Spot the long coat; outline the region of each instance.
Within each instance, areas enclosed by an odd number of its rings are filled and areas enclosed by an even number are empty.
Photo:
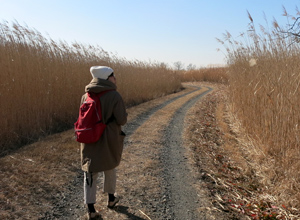
[[[98,172],[112,169],[118,166],[121,160],[122,153],[123,149],[123,144],[125,135],[121,128],[127,121],[127,115],[124,103],[122,98],[120,94],[116,91],[109,91],[100,97],[101,106],[102,112],[102,118],[104,122],[107,126],[101,138],[95,143],[89,144],[85,144],[81,143],[81,162],[82,170],[86,172]],[[110,81],[97,78],[94,78],[85,88],[85,92],[90,92],[99,93],[107,90],[116,89],[116,85]],[[87,97],[85,93],[82,97],[81,104],[84,102]]]

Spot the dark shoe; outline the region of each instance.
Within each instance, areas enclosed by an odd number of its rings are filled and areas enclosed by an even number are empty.
[[[91,212],[93,213],[88,213],[87,215],[87,219],[90,220],[98,219],[100,217],[100,213],[96,212]]]
[[[111,209],[115,207],[115,206],[119,201],[120,200],[118,196],[116,196],[114,200],[115,201],[109,201],[107,207]]]

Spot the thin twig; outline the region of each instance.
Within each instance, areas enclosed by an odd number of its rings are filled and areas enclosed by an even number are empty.
[[[140,212],[150,220],[151,220],[151,218],[143,212],[144,211],[139,210]]]

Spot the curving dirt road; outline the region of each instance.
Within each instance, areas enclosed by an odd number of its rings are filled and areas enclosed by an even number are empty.
[[[133,138],[129,137],[131,143],[146,139],[149,144],[145,146],[140,146],[145,150],[152,147],[150,142],[155,142],[156,147],[159,148],[157,153],[159,160],[156,165],[156,169],[161,171],[151,175],[159,175],[157,178],[160,183],[156,191],[156,195],[152,191],[153,197],[160,194],[160,197],[151,202],[154,212],[155,219],[201,219],[196,212],[200,202],[201,203],[193,186],[196,182],[187,163],[187,158],[183,144],[182,136],[184,125],[184,118],[187,111],[200,98],[212,90],[211,88],[191,87],[186,92],[170,99],[144,112],[138,116],[136,120],[130,122],[124,128],[127,133],[132,134],[132,128],[146,131],[155,127],[156,131],[142,132],[136,136],[135,134]],[[125,147],[132,147],[128,142]],[[142,154],[147,156],[147,151]],[[144,208],[149,208],[146,203]],[[162,210],[159,212],[155,211],[158,209]],[[149,192],[145,190],[149,197]],[[137,119],[139,123],[135,123]]]
[[[127,140],[125,144],[124,158],[119,169],[119,192],[123,196],[122,203],[116,209],[114,214],[112,213],[114,219],[206,219],[205,215],[199,211],[201,207],[207,207],[208,203],[203,196],[201,197],[193,186],[197,183],[191,170],[188,163],[188,157],[183,142],[182,137],[186,112],[194,105],[196,101],[212,90],[211,88],[204,88],[192,86],[188,86],[185,90],[180,93],[144,104],[129,110],[130,119],[124,130],[127,135]],[[99,208],[105,206],[106,198],[100,202]],[[141,108],[142,112],[134,114],[137,109]],[[103,219],[108,214],[103,212]]]
[[[188,109],[189,109],[194,105],[197,100],[213,89],[209,88],[209,90],[202,92],[189,100],[182,106],[176,110],[164,133],[164,139],[162,153],[162,158],[161,162],[164,168],[163,170],[164,182],[166,186],[166,196],[169,202],[167,204],[171,214],[172,219],[202,219],[197,212],[197,209],[202,201],[201,201],[192,185],[197,183],[195,178],[193,178],[192,172],[187,161],[186,150],[183,146],[182,136],[184,125],[184,118]]]
[[[123,160],[118,170],[118,192],[122,198],[120,204],[112,211],[106,209],[106,195],[103,195],[99,189],[98,202],[95,207],[101,212],[103,219],[207,219],[203,213],[201,207],[208,207],[205,197],[200,195],[192,185],[198,184],[188,162],[188,155],[184,146],[182,137],[184,126],[184,119],[187,111],[202,97],[213,89],[196,86],[187,86],[184,90],[178,93],[165,97],[128,109],[129,114],[129,118],[128,122],[123,129],[127,135],[125,143]],[[66,201],[52,209],[52,213],[59,211],[66,217],[70,219],[77,218],[84,215],[85,211],[82,205],[82,192],[75,194],[70,194],[67,199],[69,206],[65,206]],[[81,191],[81,181],[80,179],[72,184],[76,186],[73,191]],[[51,212],[45,218],[50,219]],[[99,186],[103,185],[101,177]],[[71,209],[75,205],[78,209]],[[74,203],[74,201],[79,202],[79,205]]]

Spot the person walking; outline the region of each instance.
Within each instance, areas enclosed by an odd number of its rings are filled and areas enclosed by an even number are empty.
[[[121,129],[121,126],[127,122],[127,114],[123,100],[121,96],[117,91],[116,80],[113,69],[106,66],[92,66],[90,69],[93,79],[85,88],[86,93],[82,97],[81,104],[87,99],[87,93],[98,93],[106,91],[100,98],[102,113],[102,120],[107,126],[102,136],[97,142],[90,144],[81,143],[81,166],[84,173],[84,202],[87,206],[88,211],[87,215],[89,219],[94,219],[99,217],[100,215],[95,209],[94,205],[96,202],[96,181],[100,172],[104,172],[104,182],[103,191],[108,194],[108,201],[107,208],[113,208],[119,201],[119,197],[115,195],[116,187],[116,168],[120,163],[123,149],[123,145],[125,134]]]

